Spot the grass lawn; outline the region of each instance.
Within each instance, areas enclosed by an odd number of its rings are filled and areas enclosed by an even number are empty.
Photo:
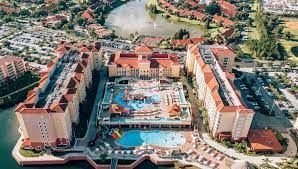
[[[38,157],[43,155],[44,153],[44,151],[40,150],[41,151],[33,150],[26,150],[22,148],[20,148],[19,152],[22,156],[27,157]]]
[[[281,24],[286,28],[283,30],[291,32],[293,35],[293,39],[290,40],[280,39],[281,44],[282,44],[286,51],[288,56],[290,59],[298,61],[298,18],[282,18],[283,23]]]

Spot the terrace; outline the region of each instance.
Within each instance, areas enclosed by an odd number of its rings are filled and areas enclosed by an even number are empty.
[[[156,79],[146,80],[131,79],[125,78],[120,78],[115,80],[115,82],[107,82],[105,90],[105,94],[98,111],[98,120],[100,124],[114,126],[122,125],[132,127],[141,127],[142,125],[152,127],[189,127],[191,124],[191,118],[190,105],[185,98],[182,85],[181,83],[172,83],[172,81],[168,79],[164,79],[160,80]]]

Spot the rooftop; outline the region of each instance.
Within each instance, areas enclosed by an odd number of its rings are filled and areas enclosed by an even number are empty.
[[[118,52],[113,56],[110,58],[109,63],[110,65],[115,64],[119,67],[123,67],[138,68],[140,63],[150,63],[150,67],[153,68],[157,68],[160,66],[167,68],[171,67],[173,65],[179,65],[179,63],[177,55],[170,54],[156,53],[149,52],[149,48],[139,48],[136,50],[140,52],[134,53],[128,53]],[[141,52],[140,51],[148,53],[146,55],[138,54]]]
[[[23,61],[23,59],[18,57],[12,56],[1,56],[0,59],[0,66],[1,66],[8,62],[14,62],[17,61],[15,62]]]
[[[280,152],[282,151],[282,147],[271,129],[253,129],[255,130],[250,130],[248,134],[248,140],[251,146],[251,148],[253,151],[260,152],[268,151],[273,152]]]
[[[207,64],[209,64],[212,71],[215,76],[217,81],[219,85],[219,93],[222,100],[227,104],[224,105],[233,106],[241,106],[242,104],[240,100],[236,94],[230,82],[227,77],[225,72],[222,69],[220,64],[218,63],[217,58],[219,56],[229,56],[234,55],[233,51],[227,47],[226,46],[206,45],[199,45],[199,50],[204,62]]]

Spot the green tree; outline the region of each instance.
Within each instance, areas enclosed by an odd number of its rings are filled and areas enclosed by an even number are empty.
[[[291,40],[293,38],[293,34],[291,32],[287,31],[284,33],[284,37],[288,40]]]
[[[207,13],[211,15],[218,14],[220,14],[220,8],[218,4],[217,3],[213,3],[209,5],[208,5],[205,11]]]
[[[4,41],[3,44],[4,47],[10,47],[10,44],[12,44],[8,41]]]

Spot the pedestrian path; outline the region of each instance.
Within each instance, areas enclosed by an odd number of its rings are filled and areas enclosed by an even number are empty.
[[[289,143],[288,148],[286,152],[282,154],[275,154],[271,156],[250,156],[240,153],[239,153],[232,149],[224,147],[224,146],[212,140],[208,134],[207,133],[203,133],[202,135],[202,139],[211,147],[223,153],[232,158],[250,162],[251,163],[253,163],[257,165],[261,165],[265,159],[269,159],[270,163],[275,166],[277,162],[282,162],[282,159],[286,157],[293,156],[296,154],[297,154],[297,148],[295,143],[291,137],[290,138],[289,134],[283,134],[283,136],[288,138],[289,139]]]
[[[110,169],[116,169],[117,168],[118,160],[117,158],[112,158],[111,161]]]

